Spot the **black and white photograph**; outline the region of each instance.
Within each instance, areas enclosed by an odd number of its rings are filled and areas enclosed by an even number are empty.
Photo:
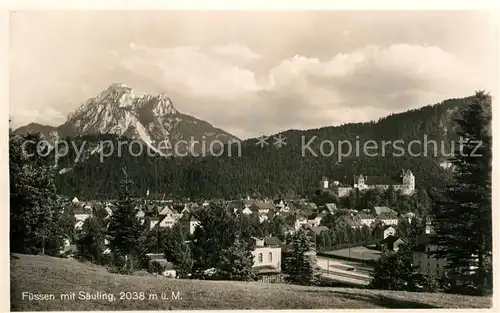
[[[8,212],[10,311],[260,310],[359,309],[492,309],[493,303],[494,200],[492,166],[493,104],[498,96],[498,29],[493,13],[487,10],[278,10],[128,10],[118,7],[112,10],[12,10],[8,12],[8,116],[3,115],[8,127],[8,180],[9,200],[3,201]]]

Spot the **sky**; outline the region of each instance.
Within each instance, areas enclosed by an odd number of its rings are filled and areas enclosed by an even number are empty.
[[[56,126],[65,122],[67,115],[88,99],[95,96],[112,83],[124,83],[140,92],[168,94],[177,110],[204,120],[241,138],[247,138],[293,129],[306,129],[372,120],[391,114],[454,98],[472,95],[477,90],[485,90],[495,96],[497,85],[497,35],[494,22],[486,12],[379,11],[371,12],[349,11],[286,12],[78,11],[17,11],[10,14],[10,117],[14,127],[34,122]]]

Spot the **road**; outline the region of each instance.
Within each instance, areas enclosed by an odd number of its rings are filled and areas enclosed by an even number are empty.
[[[328,278],[342,282],[354,284],[365,285],[369,283],[370,279],[370,275],[371,269],[364,264],[351,261],[346,261],[324,257],[317,257],[317,265],[321,268],[323,277]],[[347,268],[355,268],[355,271],[347,271]]]

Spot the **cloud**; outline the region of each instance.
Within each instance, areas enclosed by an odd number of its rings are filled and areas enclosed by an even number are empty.
[[[337,54],[325,59],[298,55],[280,59],[269,66],[269,60],[240,44],[232,43],[222,46],[199,46],[189,45],[170,47],[150,46],[133,41],[105,51],[99,50],[88,53],[63,51],[58,61],[62,69],[52,74],[55,65],[35,63],[27,55],[18,59],[17,74],[13,76],[17,84],[27,83],[32,93],[16,93],[15,100],[23,103],[17,111],[13,108],[15,119],[28,123],[34,121],[55,125],[64,121],[63,114],[67,114],[88,98],[94,96],[112,82],[124,82],[140,91],[153,92],[169,92],[178,110],[205,120],[240,137],[258,136],[263,133],[268,134],[290,129],[305,129],[361,121],[373,120],[391,113],[441,101],[447,98],[471,95],[475,90],[488,87],[484,74],[455,55],[435,46],[427,46],[403,43],[383,46],[371,45]],[[41,101],[48,108],[41,110],[32,108],[40,106],[34,99]],[[82,71],[81,68],[93,68],[92,72]],[[260,70],[256,70],[255,65],[261,66]]]
[[[386,47],[370,46],[344,54],[339,54],[326,61],[298,56],[284,60],[269,71],[269,83],[266,89],[278,93],[287,93],[291,90],[304,95],[308,105],[327,112],[334,108],[339,111],[343,108],[375,108],[381,112],[391,112],[395,110],[401,110],[443,100],[447,97],[457,97],[467,95],[482,86],[481,75],[473,68],[465,64],[455,56],[436,47],[427,47],[405,44],[397,44]],[[344,121],[356,120],[357,116],[352,116]]]
[[[12,118],[12,122],[15,128],[20,126],[28,124],[32,122],[36,122],[42,124],[52,124],[55,122],[63,123],[66,117],[59,111],[51,107],[40,109],[29,109],[17,108],[13,107],[9,113]]]
[[[289,129],[304,129],[377,119],[388,114],[439,102],[448,98],[470,95],[484,83],[475,69],[468,66],[455,56],[439,48],[405,44],[398,44],[385,47],[369,46],[346,53],[338,54],[327,60],[306,57],[298,55],[282,60],[275,66],[269,69],[265,75],[249,75],[247,81],[237,79],[237,75],[233,76],[235,85],[225,87],[224,78],[213,76],[204,77],[207,81],[197,81],[201,85],[211,85],[208,79],[219,80],[218,86],[225,88],[214,89],[202,96],[195,97],[190,104],[183,104],[190,112],[242,137],[273,133]],[[213,73],[221,74],[229,71],[230,63],[213,63]],[[189,81],[195,81],[201,77],[183,76]],[[202,59],[212,63],[209,56],[203,55]],[[248,83],[252,88],[243,88]],[[243,83],[238,89],[238,82]]]
[[[259,89],[253,72],[230,62],[216,58],[205,52],[198,46],[183,46],[171,48],[150,48],[134,44],[129,46],[132,51],[123,53],[122,63],[124,67],[133,72],[150,72],[157,75],[156,79],[160,80],[163,84],[174,90],[181,90],[192,96],[209,96],[225,98],[236,96],[241,93],[255,91]]]
[[[223,56],[234,57],[240,59],[244,61],[251,61],[263,58],[262,56],[249,49],[247,46],[239,44],[234,43],[213,47],[212,49],[215,53]]]

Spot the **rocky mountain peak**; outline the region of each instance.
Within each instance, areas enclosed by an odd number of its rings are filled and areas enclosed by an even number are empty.
[[[236,137],[212,126],[211,124],[181,113],[175,108],[173,102],[167,94],[163,93],[153,95],[137,92],[132,88],[122,83],[113,83],[96,96],[87,100],[72,113],[68,117],[67,121],[55,129],[60,137],[90,134],[114,134],[140,140],[150,145],[154,142],[168,140],[173,143],[178,140],[194,139],[199,141],[203,136],[226,142]]]

